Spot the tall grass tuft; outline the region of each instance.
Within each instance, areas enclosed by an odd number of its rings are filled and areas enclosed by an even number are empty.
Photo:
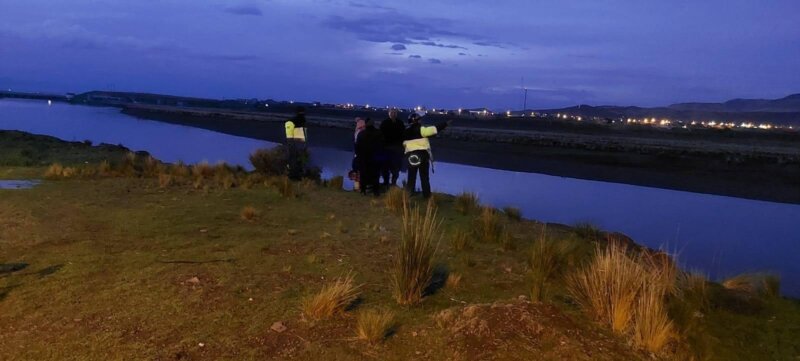
[[[429,203],[424,214],[416,207],[412,210],[405,206],[402,221],[403,225],[402,232],[402,237],[393,269],[393,279],[394,297],[399,304],[406,305],[412,305],[420,302],[426,289],[429,285],[433,275],[433,266],[434,258],[437,252],[439,233],[441,222],[438,218],[433,204]]]
[[[107,160],[102,160],[97,167],[97,174],[100,176],[111,176],[112,174],[112,167],[109,161]]]
[[[507,217],[509,219],[515,221],[520,221],[522,218],[521,212],[519,208],[513,207],[505,207],[503,208],[503,212]]]
[[[462,275],[458,273],[449,273],[446,281],[445,286],[450,289],[455,289],[459,288],[461,280],[462,280]]]
[[[332,282],[327,284],[316,294],[305,300],[302,307],[304,315],[314,320],[319,320],[331,317],[337,314],[342,313],[359,297],[361,286],[354,283],[354,275],[351,273],[344,277],[339,277]]]
[[[665,301],[667,289],[661,284],[657,282],[644,282],[637,298],[634,320],[631,334],[634,344],[650,352],[655,353],[661,351],[666,344],[675,336],[675,328],[667,313]]]
[[[467,249],[469,249],[470,245],[471,235],[467,232],[460,229],[456,229],[452,234],[450,238],[450,244],[452,248],[457,251],[461,251]]]
[[[474,212],[480,209],[479,200],[477,194],[470,192],[464,192],[456,196],[455,200],[454,209],[460,213],[466,215]]]
[[[160,169],[161,163],[152,156],[148,155],[144,160],[142,170],[143,176],[148,177],[155,177],[160,174]]]
[[[159,187],[163,189],[167,188],[173,185],[173,176],[169,174],[165,173],[159,173],[158,176],[159,183]]]
[[[474,224],[474,234],[476,239],[484,243],[498,243],[501,239],[503,229],[501,221],[495,209],[490,207],[483,207],[482,211],[475,221]]]
[[[385,205],[388,210],[395,212],[402,212],[404,208],[408,206],[409,200],[409,196],[407,192],[403,189],[398,187],[391,187],[386,194],[385,201]]]
[[[44,174],[45,179],[57,179],[62,177],[62,175],[64,168],[61,164],[57,163],[55,163],[50,165],[47,169]]]
[[[388,310],[366,310],[359,313],[358,315],[356,327],[356,338],[371,343],[376,343],[385,339],[393,329],[395,324],[394,317],[395,317],[394,313]]]
[[[244,220],[248,221],[252,221],[256,219],[260,216],[260,213],[255,207],[251,206],[247,206],[242,209],[240,213],[240,217]]]
[[[295,198],[297,193],[294,182],[291,181],[288,176],[282,176],[275,179],[274,183],[273,183],[276,187],[281,196],[285,198]]]
[[[667,298],[676,288],[674,263],[662,261],[667,257],[644,256],[640,253],[632,254],[625,245],[613,242],[603,249],[598,248],[594,259],[587,266],[573,274],[568,283],[568,289],[580,306],[586,310],[598,320],[609,325],[612,330],[618,333],[629,335],[637,346],[652,352],[659,352],[675,335],[673,323],[668,317],[666,304]]]
[[[564,271],[571,262],[572,257],[577,248],[577,244],[570,239],[553,240],[546,237],[546,228],[543,228],[541,235],[533,241],[531,248],[529,260],[529,265],[532,272],[532,278],[533,284],[531,290],[531,300],[536,302],[544,300],[549,292],[549,285],[556,279],[562,275]]]
[[[214,174],[214,168],[206,161],[202,161],[202,162],[195,164],[191,167],[192,175],[196,178],[206,179],[211,178]]]

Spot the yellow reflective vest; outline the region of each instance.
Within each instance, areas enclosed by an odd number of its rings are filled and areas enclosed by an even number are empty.
[[[306,141],[306,131],[304,127],[295,127],[295,123],[290,120],[285,123],[286,136],[287,140],[291,140]]]
[[[426,127],[422,126],[419,129],[419,138],[407,140],[403,142],[405,153],[421,150],[430,151],[431,149],[430,142],[428,138],[434,136],[438,133],[436,126],[430,126]]]

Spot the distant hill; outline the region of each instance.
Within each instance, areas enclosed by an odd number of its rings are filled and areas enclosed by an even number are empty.
[[[700,121],[707,120],[729,121],[740,122],[746,121],[767,122],[778,124],[785,124],[800,125],[800,94],[795,94],[776,100],[759,99],[735,99],[721,103],[683,103],[660,107],[649,108],[630,106],[600,106],[580,105],[571,107],[554,109],[540,109],[535,111],[546,113],[564,113],[586,117],[595,117],[615,119],[620,118],[663,118],[689,121],[696,120]]]

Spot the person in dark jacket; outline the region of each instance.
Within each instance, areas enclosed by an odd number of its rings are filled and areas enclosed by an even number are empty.
[[[404,132],[404,147],[405,157],[408,168],[408,179],[406,187],[409,192],[414,193],[416,189],[416,182],[417,174],[419,173],[423,195],[426,199],[431,196],[431,191],[429,175],[433,158],[429,138],[436,135],[447,127],[448,123],[441,123],[435,126],[422,126],[421,122],[421,118],[417,113],[412,113],[408,120],[410,124]]]
[[[388,114],[388,118],[381,123],[380,128],[382,134],[385,142],[385,160],[382,171],[383,185],[387,187],[391,185],[396,185],[398,180],[402,165],[404,150],[403,146],[405,126],[402,120],[398,118],[398,111],[395,109],[391,109]]]
[[[306,128],[305,109],[302,107],[297,107],[295,116],[285,122],[286,140],[286,147],[288,158],[288,177],[294,180],[299,180],[302,176],[304,165],[307,161],[306,156]]]
[[[356,146],[356,154],[359,164],[361,187],[362,194],[366,194],[368,187],[371,187],[374,195],[378,196],[380,192],[379,176],[380,170],[380,163],[379,158],[383,152],[384,142],[382,134],[374,125],[373,121],[368,118],[365,121],[366,128],[357,135]]]

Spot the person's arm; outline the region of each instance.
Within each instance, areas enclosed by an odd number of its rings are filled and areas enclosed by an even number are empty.
[[[424,126],[420,128],[420,132],[422,137],[431,137],[436,135],[440,132],[444,130],[448,125],[448,123],[447,122],[443,122],[433,126]]]

